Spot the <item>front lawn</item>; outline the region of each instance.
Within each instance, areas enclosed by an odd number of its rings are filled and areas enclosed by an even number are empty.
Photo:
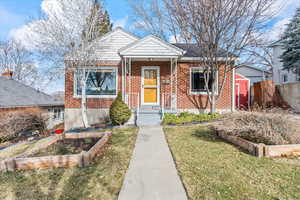
[[[237,147],[223,141],[215,136],[209,128],[205,126],[192,126],[190,127],[183,127],[165,128],[166,136],[180,175],[187,190],[189,199],[245,199],[259,199],[268,200],[282,199],[289,200],[300,199],[300,160],[293,160],[293,162],[283,162],[266,158],[259,159],[240,150]]]
[[[81,168],[77,167],[63,169],[65,168],[30,171],[4,173],[0,171],[0,199],[39,200],[47,199],[56,200],[88,200],[103,199],[108,200],[117,199],[130,160],[137,134],[137,128],[127,128],[125,129],[114,129],[112,138],[103,156],[96,158],[95,163],[89,167]]]

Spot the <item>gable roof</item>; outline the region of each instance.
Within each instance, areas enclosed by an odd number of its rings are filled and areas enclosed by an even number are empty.
[[[263,72],[268,74],[272,74],[273,73],[265,69],[255,67],[247,65],[243,65],[240,67],[238,67],[238,69],[243,68],[248,68],[256,71]]]
[[[174,43],[173,45],[184,50],[185,50],[186,54],[185,52],[184,57],[197,58],[201,57],[205,57],[205,53],[204,53],[202,48],[198,44],[192,43]],[[220,49],[217,56],[220,57],[226,57],[228,53],[228,52],[223,49]],[[228,54],[233,57],[237,57],[237,56],[231,53]]]
[[[42,107],[45,106],[62,106],[65,104],[61,101],[56,101],[53,97],[21,83],[17,81],[10,79],[6,77],[0,77],[0,108],[24,107],[33,107],[38,106]]]
[[[153,57],[157,56],[161,57],[168,56],[182,56],[185,52],[185,51],[169,43],[164,41],[157,37],[152,35],[150,35],[146,37],[130,44],[124,47],[119,50],[119,54],[123,56],[145,57]]]
[[[140,39],[136,36],[126,31],[122,28],[119,27],[101,37],[94,40],[90,43],[89,42],[88,46],[83,49],[78,49],[73,52],[65,57],[65,60],[76,60],[84,56],[86,57],[87,53],[90,60],[106,60],[119,61],[120,57],[118,53],[119,49]]]

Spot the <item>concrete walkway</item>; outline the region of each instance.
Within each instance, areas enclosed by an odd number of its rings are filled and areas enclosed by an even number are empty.
[[[187,196],[177,172],[176,168],[165,138],[162,128],[163,127],[158,126],[154,127],[140,127],[140,129],[137,140],[132,159],[128,170],[118,199],[121,200],[187,200]]]

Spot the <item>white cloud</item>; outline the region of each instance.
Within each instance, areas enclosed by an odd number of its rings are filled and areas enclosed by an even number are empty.
[[[113,24],[114,28],[118,27],[122,27],[123,28],[127,25],[128,21],[128,16],[125,17],[120,19],[119,19],[113,22]]]
[[[268,39],[272,41],[277,40],[279,40],[282,35],[284,32],[286,28],[286,25],[290,22],[291,18],[285,18],[281,20],[280,20],[276,23],[274,24],[272,28],[268,33]]]
[[[172,43],[184,43],[185,42],[184,37],[183,39],[180,35],[176,35],[176,38],[175,35],[171,35],[169,38],[169,42]]]

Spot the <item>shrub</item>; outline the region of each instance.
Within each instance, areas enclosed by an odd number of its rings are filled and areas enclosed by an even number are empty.
[[[256,143],[263,143],[268,145],[291,144],[300,143],[300,135],[297,134],[296,125],[297,122],[289,115],[269,113],[249,112],[239,112],[227,116],[220,122],[214,125],[213,126],[216,131],[222,132],[230,135],[237,136]]]
[[[0,123],[0,141],[2,142],[10,140],[17,137],[21,136],[21,133],[26,132],[30,132],[37,131],[37,134],[40,135],[45,134],[47,130],[46,120],[47,120],[42,114],[41,112],[34,110],[28,110],[24,111],[20,111],[2,114],[0,118],[1,118]]]
[[[177,115],[173,114],[165,114],[163,122],[163,124],[174,125],[181,125],[191,123],[196,123],[205,122],[216,119],[219,117],[219,114],[204,114],[206,113],[200,114],[196,114],[185,112],[184,112]]]
[[[130,119],[131,115],[131,111],[128,107],[122,100],[122,97],[120,92],[118,96],[112,104],[110,108],[110,120],[111,120],[113,124],[118,125],[122,125],[124,124]]]

